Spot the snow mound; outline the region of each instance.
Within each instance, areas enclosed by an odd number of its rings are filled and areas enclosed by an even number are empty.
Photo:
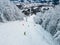
[[[51,35],[49,34],[51,33],[49,33],[43,29],[40,25],[34,23],[34,21],[31,21],[30,23],[31,18],[31,16],[27,21],[27,23],[25,20],[20,22],[21,21],[11,22],[0,25],[0,45],[55,45],[55,43]],[[33,17],[34,17],[34,16],[33,15]],[[33,18],[32,17],[32,19],[33,19]],[[56,43],[56,45],[57,45],[57,44]]]

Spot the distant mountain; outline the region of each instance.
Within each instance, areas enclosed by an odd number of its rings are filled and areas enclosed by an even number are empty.
[[[42,2],[47,1],[52,1],[50,0],[9,0],[12,1],[16,1],[27,2],[39,2],[44,1]]]

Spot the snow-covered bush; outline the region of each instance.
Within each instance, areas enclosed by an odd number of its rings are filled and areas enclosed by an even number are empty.
[[[39,13],[41,12],[37,13],[37,14],[34,20],[35,20],[36,23],[36,19],[39,24],[40,21],[38,20],[42,19],[42,23],[41,24],[43,28],[44,26],[44,29],[51,33],[53,36],[57,31],[57,24],[60,23],[59,18],[60,20],[60,11],[59,13],[60,9],[59,6],[54,7],[56,8],[52,8],[52,7],[48,9],[50,10],[46,11],[44,12],[46,13]],[[39,17],[39,18],[38,19],[38,17]]]
[[[3,21],[4,23],[5,21],[15,21],[15,20],[20,20],[23,19],[24,14],[22,14],[22,12],[18,9],[18,7],[15,6],[12,2],[10,2],[9,0],[0,0],[0,17],[2,21],[0,21],[1,22]],[[4,21],[4,20],[6,20]],[[4,19],[3,18],[4,18]],[[3,19],[3,20],[2,19]]]

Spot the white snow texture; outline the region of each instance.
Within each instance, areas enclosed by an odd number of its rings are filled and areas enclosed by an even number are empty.
[[[45,22],[42,24],[42,26],[38,24],[35,23],[34,19],[32,18],[37,17],[37,16],[33,15],[29,17],[25,17],[25,15],[23,13],[21,13],[21,10],[18,9],[13,3],[11,3],[9,0],[0,0],[0,22],[7,22],[7,21],[12,21],[12,22],[8,22],[8,23],[0,24],[0,45],[58,45],[58,43],[55,40],[53,40],[53,37],[50,35],[50,33],[47,32],[46,30],[43,29],[45,28]],[[54,23],[52,22],[52,24],[51,23],[49,23],[49,26],[46,26],[49,27],[49,28],[47,28],[48,29],[50,28],[50,24],[52,25]],[[44,17],[42,17],[43,18],[43,21],[46,17],[45,16],[47,12],[44,14]],[[22,20],[24,16],[24,20],[23,21],[15,21],[15,20]],[[49,20],[50,19],[50,16],[45,21],[48,19]],[[40,20],[37,21],[37,19],[36,22],[40,22]],[[50,11],[48,11],[49,13],[48,14],[50,13],[51,14]],[[41,18],[39,17],[40,15],[38,15],[38,17]],[[43,26],[44,28],[41,27]],[[26,21],[26,19],[28,20]],[[52,15],[54,16],[53,14]],[[35,18],[38,19],[38,18]],[[41,13],[40,13],[41,14]],[[48,16],[48,15],[47,16]],[[53,19],[53,18],[52,18]],[[55,20],[54,20],[55,21]],[[54,24],[55,24],[55,23]],[[49,31],[49,30],[48,31]]]

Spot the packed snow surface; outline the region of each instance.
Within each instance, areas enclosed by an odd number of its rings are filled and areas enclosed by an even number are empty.
[[[3,24],[0,25],[0,45],[55,45],[53,39],[51,35],[47,32],[39,25],[34,23],[33,19],[34,15],[32,16],[31,16],[27,18],[27,23],[25,19],[24,20],[20,22],[21,21],[10,22]],[[32,22],[31,20],[32,18]],[[30,21],[31,21],[31,22],[30,23]]]

